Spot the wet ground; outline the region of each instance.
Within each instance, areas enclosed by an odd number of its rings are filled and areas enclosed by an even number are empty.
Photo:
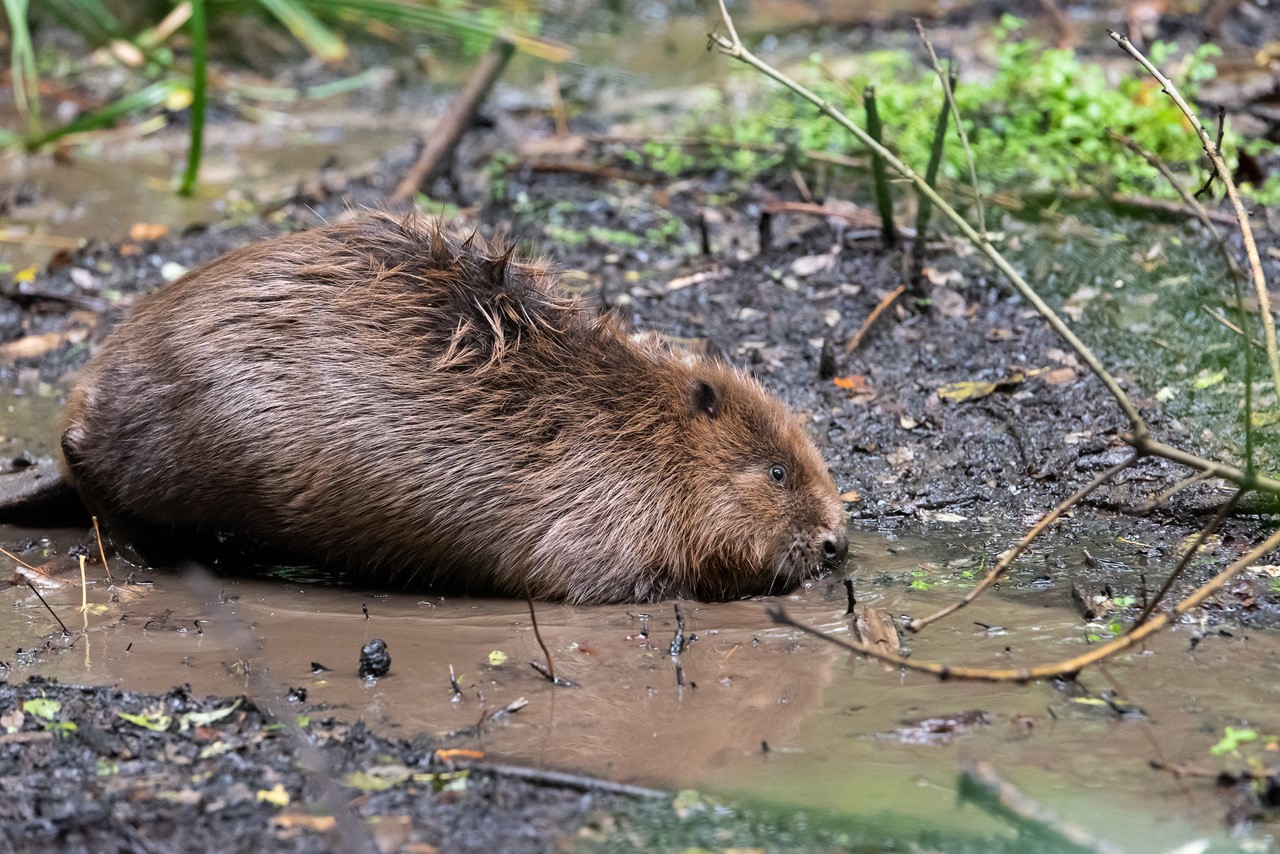
[[[1009,824],[958,800],[957,763],[978,757],[1092,836],[1140,852],[1206,840],[1222,850],[1267,850],[1271,829],[1250,793],[1212,785],[1217,770],[1271,766],[1278,649],[1275,566],[1246,574],[1199,617],[1071,683],[981,687],[886,671],[767,621],[764,605],[781,601],[798,620],[847,637],[846,592],[839,574],[775,600],[680,605],[692,641],[674,662],[675,606],[572,608],[539,604],[537,621],[559,672],[578,686],[553,688],[528,663],[543,658],[523,603],[360,589],[308,568],[215,577],[133,569],[112,558],[117,583],[109,584],[83,530],[0,528],[0,544],[34,566],[54,561],[59,584],[7,589],[14,617],[0,626],[0,778],[15,795],[1,825],[11,844],[99,851],[107,843],[163,850],[196,825],[212,841],[257,822],[245,849],[324,850],[351,809],[383,850],[707,847],[988,850],[1029,845]],[[943,240],[930,252],[930,304],[894,308],[851,355],[843,345],[900,276],[900,258],[869,233],[800,215],[775,216],[768,245],[761,245],[761,205],[798,192],[785,176],[748,187],[721,173],[660,182],[639,168],[621,180],[532,169],[518,142],[548,136],[552,121],[539,109],[511,108],[469,137],[454,177],[429,188],[439,210],[488,230],[499,223],[567,268],[565,284],[632,321],[745,365],[808,419],[848,500],[853,552],[847,571],[859,604],[917,617],[953,600],[1044,511],[1123,454],[1120,414],[1039,320],[962,248]],[[147,203],[96,232],[77,225],[48,235],[104,237],[35,265],[34,294],[0,306],[0,459],[52,453],[67,377],[139,294],[218,254],[278,231],[313,226],[382,202],[415,153],[387,120],[388,134],[365,126],[319,140],[340,156],[263,166],[272,183],[257,199],[156,212],[169,233],[128,235]],[[1228,402],[1212,384],[1189,392],[1183,380],[1214,369],[1224,332],[1199,309],[1222,292],[1202,233],[1183,222],[1134,222],[1101,210],[1063,208],[1046,216],[1001,219],[1007,244],[1055,302],[1076,305],[1083,334],[1107,356],[1160,437],[1198,451],[1238,454]],[[1144,461],[1021,558],[1000,590],[906,644],[916,659],[996,665],[1041,663],[1075,654],[1126,624],[1226,492],[1202,483],[1149,516],[1124,512],[1184,475],[1167,463]],[[1231,518],[1179,589],[1186,589],[1250,547],[1276,520],[1256,506]],[[477,770],[464,783],[449,774],[471,761],[580,773],[667,791],[666,797]],[[943,385],[1035,373],[979,400],[951,404],[936,394]],[[374,637],[388,642],[391,673],[370,683],[356,675],[359,649]],[[1071,601],[1074,587],[1117,603],[1111,616],[1087,622]],[[317,763],[276,725],[298,715],[324,755]],[[228,708],[241,693],[251,702],[183,734],[179,714]],[[33,198],[50,200],[70,185],[33,171]],[[614,143],[588,146],[589,162],[625,168]],[[1211,754],[1228,727],[1251,728],[1257,738]],[[12,710],[43,694],[64,704],[49,716]],[[1271,280],[1280,280],[1276,234],[1260,234]],[[88,610],[82,615],[76,556],[88,552]],[[31,677],[105,687],[97,693],[26,682]],[[79,175],[111,173],[111,162],[85,155]],[[572,130],[607,133],[610,120],[588,114]],[[489,167],[493,152],[515,152],[517,165],[499,172]],[[36,799],[53,771],[73,784]],[[691,788],[733,801],[733,808],[674,791]],[[166,736],[146,728],[162,712],[175,718]],[[393,787],[349,775],[375,768]],[[1149,767],[1153,760],[1189,772],[1183,777]]]

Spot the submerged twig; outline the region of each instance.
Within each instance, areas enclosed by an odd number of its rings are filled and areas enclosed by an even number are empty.
[[[1168,577],[1153,599],[1144,605],[1143,610],[1135,621],[1135,626],[1140,625],[1148,619],[1208,538],[1237,505],[1245,493],[1246,489],[1238,489],[1229,501],[1225,502],[1214,516],[1199,533]]]
[[[1268,538],[1207,581],[1168,611],[1154,615],[1150,620],[1107,643],[1095,645],[1083,654],[1058,662],[1021,668],[994,668],[955,666],[934,662],[926,662],[889,654],[873,646],[837,638],[792,619],[781,606],[770,606],[766,613],[776,623],[789,626],[849,651],[861,654],[907,669],[930,674],[940,679],[962,679],[972,681],[1024,683],[1042,679],[1073,676],[1084,668],[1138,645],[1202,603],[1218,591],[1233,577],[1271,551],[1280,547],[1280,531],[1276,531]]]
[[[553,684],[557,682],[554,663],[551,654],[542,637],[537,622],[536,614],[532,597],[526,591],[526,600],[529,610],[532,628],[536,639],[545,657],[545,670],[539,668],[534,664],[535,668],[540,670]]]
[[[64,636],[70,636],[70,632],[60,618],[52,608],[32,582],[28,580],[27,583],[31,590],[54,618],[60,626]]]
[[[1040,535],[1068,510],[1135,462],[1137,458],[1136,454],[1099,474],[1089,483],[1060,503],[1034,525],[1014,547],[1005,553],[980,582],[960,599],[927,616],[907,621],[906,626],[911,632],[918,632],[926,626],[961,609],[973,601],[1003,576],[1011,565],[1030,545]]]
[[[1120,850],[1112,844],[1095,839],[1085,829],[1061,819],[1041,804],[1033,800],[999,775],[988,761],[965,761],[961,767],[959,793],[960,800],[972,802],[992,815],[1007,821],[1031,837],[1038,837],[1053,850],[1065,850],[1111,854]]]

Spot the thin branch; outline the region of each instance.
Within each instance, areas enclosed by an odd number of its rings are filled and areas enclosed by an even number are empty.
[[[1112,30],[1108,30],[1109,36],[1153,76],[1188,119],[1199,136],[1203,146],[1225,188],[1236,214],[1253,282],[1258,300],[1269,364],[1275,389],[1280,393],[1280,352],[1277,348],[1275,321],[1271,310],[1267,284],[1249,220],[1249,215],[1244,206],[1219,149],[1171,80],[1161,72],[1124,36]]]
[[[1229,481],[1239,486],[1280,495],[1280,480],[1263,475],[1247,472],[1225,464],[1209,460],[1152,439],[1148,436],[1142,437],[1126,434],[1121,438],[1141,453],[1164,458],[1187,467],[1210,473],[1214,477]]]
[[[1152,167],[1157,169],[1170,185],[1180,196],[1189,209],[1196,215],[1219,247],[1233,275],[1242,276],[1244,275],[1224,236],[1214,222],[1209,212],[1199,200],[1184,187],[1170,168],[1164,161],[1131,138],[1110,128],[1106,128],[1106,133],[1114,140],[1125,146],[1148,162]]]
[[[852,353],[859,346],[867,333],[877,320],[906,290],[906,285],[900,285],[880,300],[849,341],[845,348],[846,354]]]
[[[1162,505],[1174,495],[1183,490],[1213,477],[1210,472],[1198,471],[1176,483],[1142,504],[1129,511],[1137,515],[1144,515],[1151,512]]]
[[[1033,541],[1069,509],[1134,463],[1138,457],[1136,453],[1127,459],[1101,473],[1088,484],[1059,504],[1036,523],[1013,548],[1006,552],[981,581],[961,599],[925,617],[909,620],[905,625],[909,631],[918,632],[928,625],[953,613],[968,605],[1003,576],[1015,560],[1023,554]]]
[[[1131,424],[1135,434],[1145,436],[1148,432],[1147,426],[1133,403],[1093,353],[982,234],[978,233],[965,219],[922,178],[889,150],[876,144],[865,131],[829,102],[754,55],[736,39],[731,40],[714,33],[708,38],[725,54],[747,64],[806,99],[856,138],[866,147],[877,154],[900,175],[912,182],[920,193],[929,198],[935,208],[952,221],[970,242],[984,254],[1098,378],[1116,401]],[[721,11],[730,27],[731,22],[721,0]]]
[[[939,79],[965,155],[975,203],[980,233],[986,235],[985,217],[982,197],[979,187],[975,162],[965,129],[955,101],[949,75],[943,70],[931,42],[927,36],[920,19],[916,17],[914,24],[918,35],[929,55],[932,67]]]
[[[837,638],[792,619],[781,606],[769,606],[765,612],[776,623],[789,626],[844,649],[913,671],[927,673],[942,679],[961,679],[973,681],[1026,683],[1031,681],[1074,675],[1084,668],[1138,645],[1205,601],[1240,572],[1280,545],[1280,529],[1260,544],[1216,575],[1175,606],[1172,611],[1159,614],[1140,626],[1135,626],[1127,633],[1105,644],[1094,645],[1088,652],[1060,662],[1021,668],[992,668],[953,666],[941,663],[917,661],[886,652],[875,646]]]
[[[1247,490],[1242,488],[1236,491],[1229,501],[1225,502],[1214,516],[1199,533],[1196,539],[1187,549],[1180,561],[1166,579],[1158,593],[1145,606],[1136,620],[1134,625],[1140,625],[1148,619],[1206,541],[1236,506]]]

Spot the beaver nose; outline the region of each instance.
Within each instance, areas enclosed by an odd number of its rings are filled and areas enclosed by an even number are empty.
[[[827,533],[821,542],[821,546],[824,562],[834,568],[838,568],[844,564],[848,554],[848,540],[845,531]]]

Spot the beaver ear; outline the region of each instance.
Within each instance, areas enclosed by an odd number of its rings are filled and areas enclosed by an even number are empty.
[[[691,401],[695,412],[713,418],[718,416],[721,403],[721,391],[709,381],[703,380],[697,380],[694,385]]]

